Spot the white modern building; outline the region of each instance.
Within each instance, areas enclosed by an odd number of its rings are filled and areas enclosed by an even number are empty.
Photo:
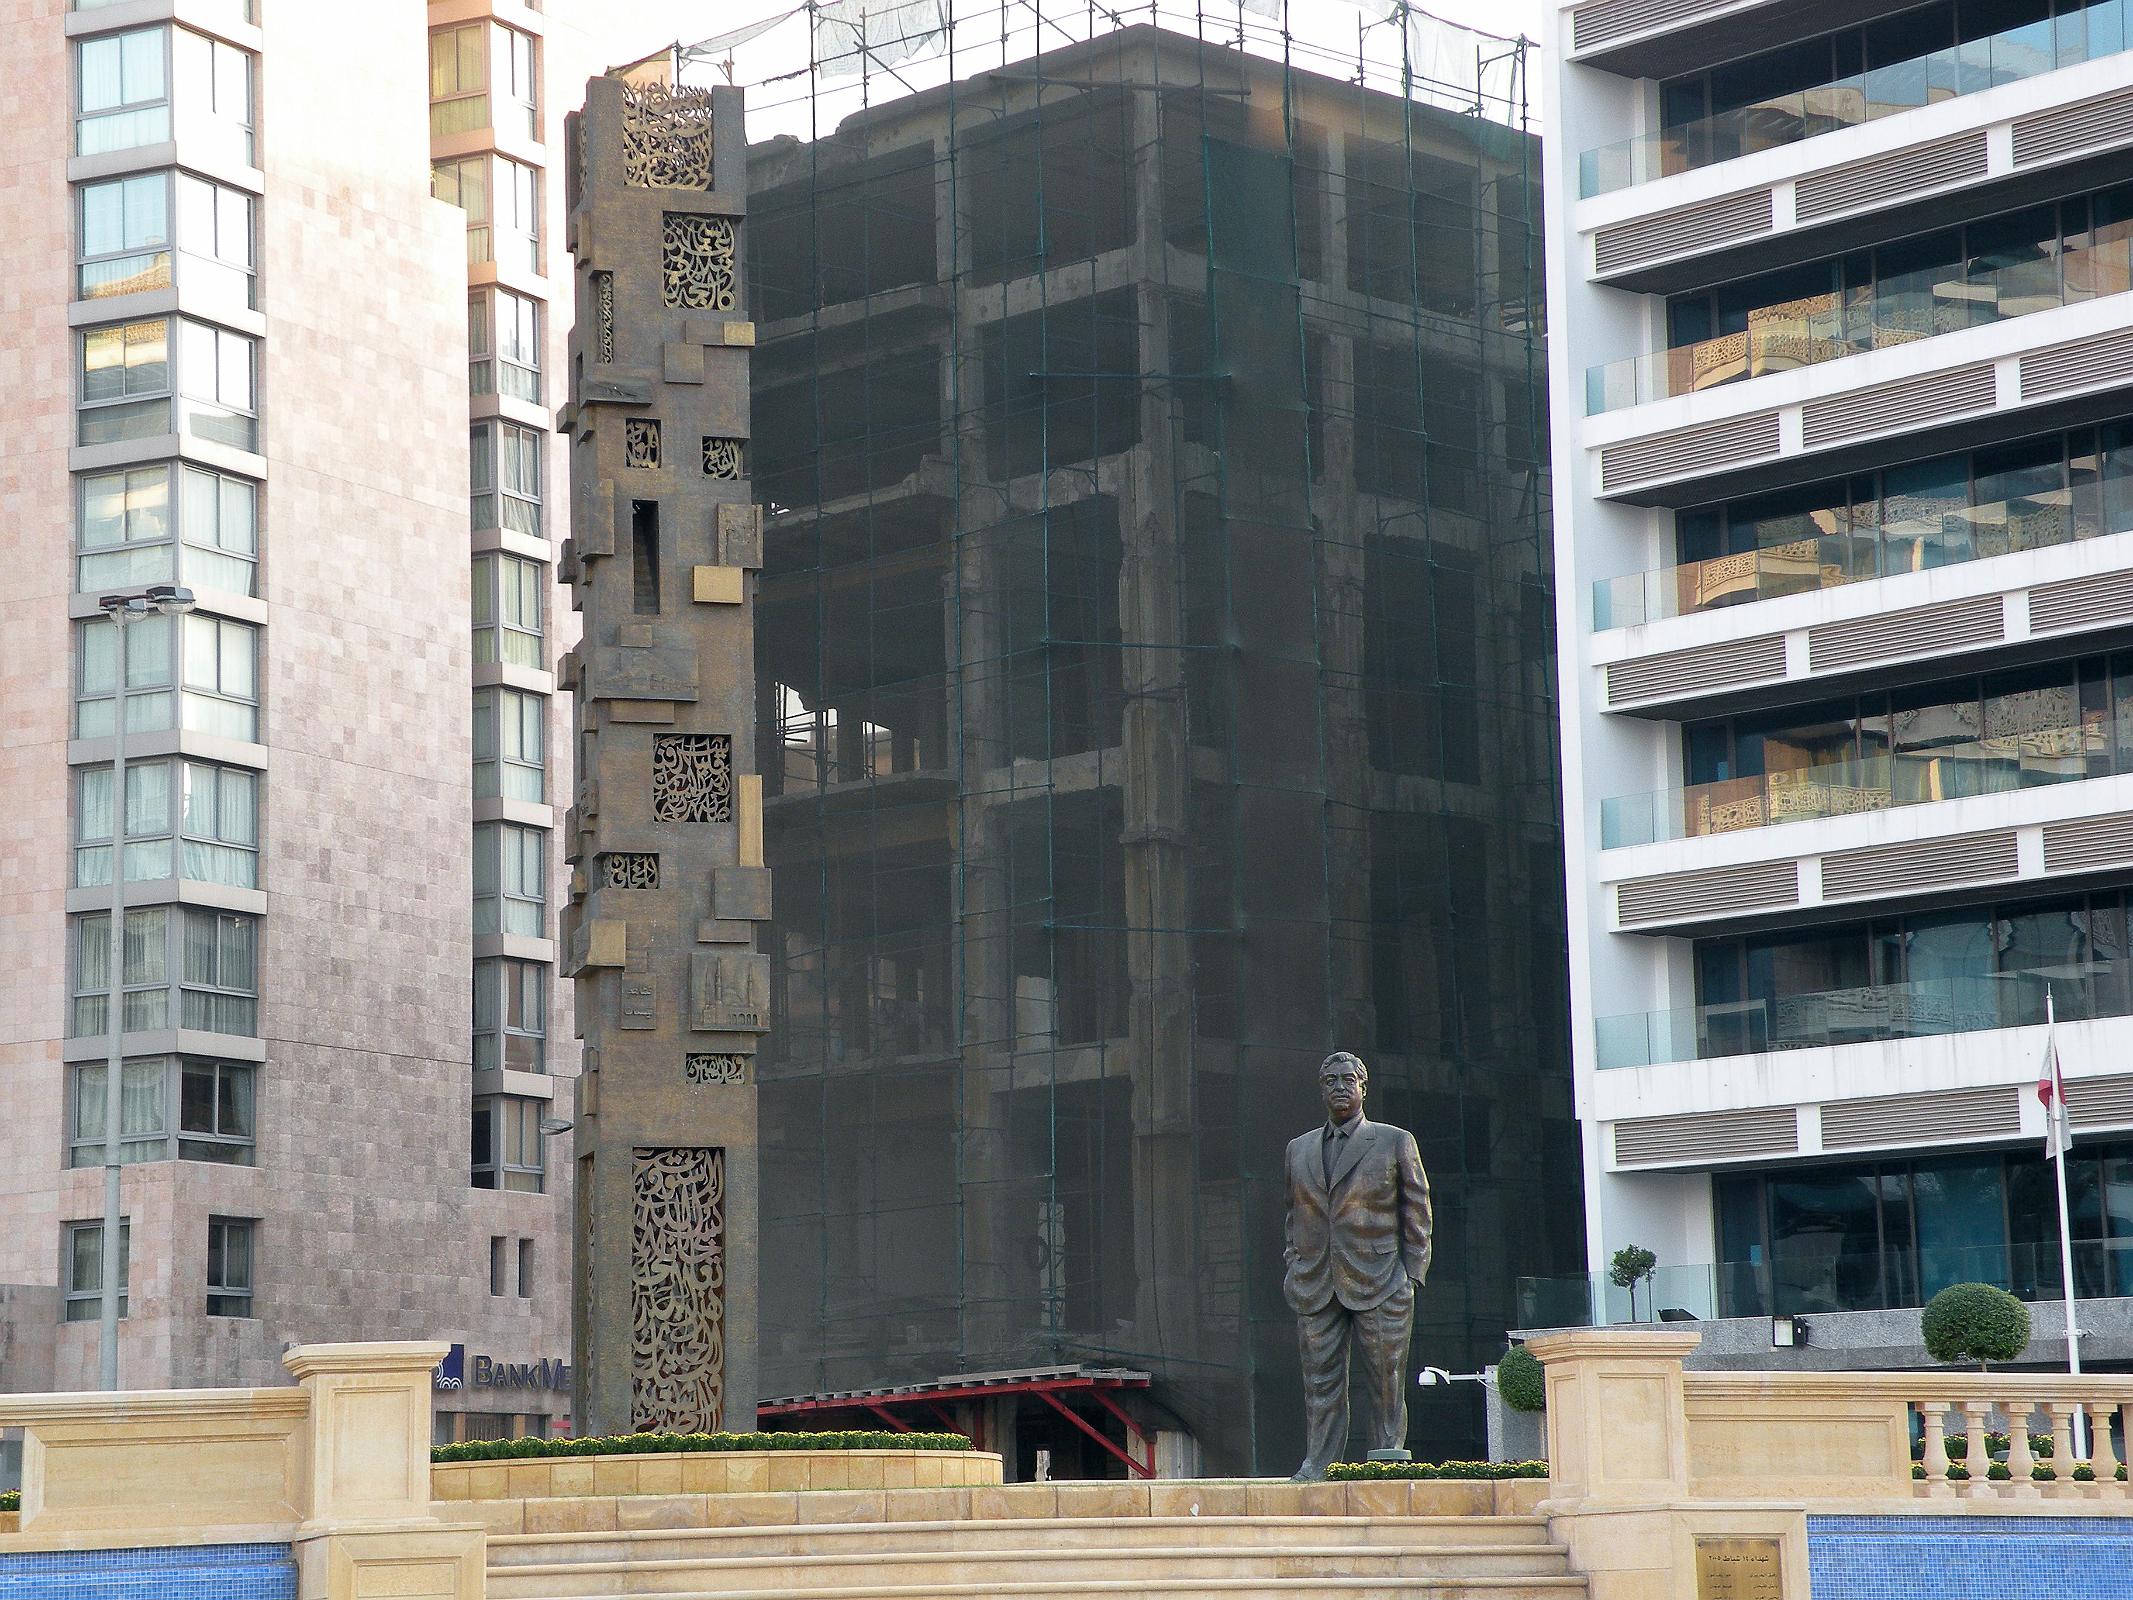
[[[1736,1318],[1734,1342],[1769,1353],[1771,1315],[1806,1316],[1827,1359],[1910,1344],[1901,1314],[1953,1280],[1996,1281],[2035,1301],[2050,1355],[2060,1286],[2055,1209],[2036,1094],[2048,993],[2057,1008],[2078,1152],[2070,1169],[2077,1292],[2101,1300],[2092,1355],[2133,1354],[2117,1333],[2133,1273],[2133,555],[2133,25],[2126,5],[1700,0],[1586,0],[1551,13],[1546,92],[1553,416],[1574,1041],[1594,1284],[1529,1284],[1520,1318],[1533,1326],[1631,1315],[1602,1270],[1624,1245],[1649,1247],[1661,1269],[1634,1312]]]

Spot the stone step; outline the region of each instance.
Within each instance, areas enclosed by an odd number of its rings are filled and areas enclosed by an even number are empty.
[[[1546,1520],[1538,1517],[1298,1517],[1156,1517],[1008,1519],[715,1527],[652,1527],[624,1532],[491,1534],[488,1545],[491,1568],[572,1561],[831,1555],[848,1552],[976,1553],[1020,1549],[1177,1547],[1278,1548],[1296,1545],[1396,1546],[1547,1546]]]
[[[1313,1600],[1581,1600],[1588,1592],[1583,1577],[1530,1576],[1382,1579],[1310,1575],[1149,1581],[1140,1577],[1059,1582],[1029,1581],[952,1582],[773,1589],[710,1588],[684,1591],[658,1591],[661,1600],[1014,1600],[1014,1596],[1038,1600],[1222,1600],[1241,1595],[1309,1596]],[[607,1600],[603,1592],[561,1588],[545,1591],[540,1600]]]
[[[590,1560],[491,1568],[488,1591],[493,1600],[545,1600],[558,1592],[591,1596],[663,1596],[748,1590],[792,1594],[858,1586],[907,1590],[931,1584],[974,1584],[996,1572],[1001,1583],[1088,1584],[1128,1579],[1155,1587],[1213,1581],[1300,1577],[1436,1581],[1565,1577],[1567,1555],[1559,1546],[1369,1546],[1301,1543],[1285,1547],[1032,1548],[978,1553],[918,1550],[776,1557]]]

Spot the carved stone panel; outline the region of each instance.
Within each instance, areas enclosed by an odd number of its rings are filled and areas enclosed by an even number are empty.
[[[641,469],[657,469],[661,464],[661,441],[660,424],[656,419],[638,418],[625,418],[624,460],[627,467]]]
[[[728,218],[669,212],[664,216],[662,230],[664,301],[671,308],[731,310],[735,302],[735,230]]]
[[[656,979],[648,976],[626,976],[620,979],[618,1028],[629,1030],[649,1030],[657,1027]]]
[[[670,645],[617,646],[597,656],[601,671],[587,685],[586,696],[599,700],[697,700],[699,684],[698,659],[694,646],[683,643]]]
[[[733,820],[732,742],[730,736],[707,734],[655,735],[652,774],[652,808],[655,821],[722,824]]]
[[[705,436],[702,441],[702,464],[704,477],[718,479],[738,479],[742,474],[742,442],[737,439]]]
[[[692,955],[692,1003],[689,1027],[702,1032],[767,1032],[770,979],[769,957],[742,949],[697,949]]]
[[[709,191],[713,183],[713,107],[710,93],[700,89],[652,83],[625,87],[622,116],[624,181],[634,187]]]
[[[594,273],[592,282],[596,328],[595,342],[598,361],[602,363],[613,363],[615,355],[615,291],[613,272]]]
[[[725,1162],[723,1150],[700,1148],[638,1148],[633,1151],[631,1423],[636,1431],[717,1432],[724,1415]]]
[[[660,861],[657,852],[606,852],[600,858],[602,883],[609,887],[628,889],[657,889],[660,885]]]
[[[688,1083],[701,1085],[724,1084],[745,1084],[748,1080],[748,1057],[740,1054],[726,1053],[690,1053],[684,1056],[684,1078]]]

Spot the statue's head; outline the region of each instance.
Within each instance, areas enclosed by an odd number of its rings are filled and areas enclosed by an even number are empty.
[[[1344,1122],[1360,1111],[1367,1091],[1367,1068],[1360,1058],[1350,1052],[1337,1052],[1325,1058],[1319,1069],[1318,1081],[1329,1116],[1336,1122]]]

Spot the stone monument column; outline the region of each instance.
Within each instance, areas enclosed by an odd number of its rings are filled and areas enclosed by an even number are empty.
[[[754,338],[739,268],[746,165],[741,91],[642,86],[599,76],[566,133],[577,315],[571,339],[571,402],[559,422],[571,450],[572,533],[561,562],[584,628],[561,676],[575,698],[578,787],[568,821],[572,881],[561,930],[586,1065],[578,1102],[574,1287],[575,1426],[580,1435],[752,1428],[756,1400],[757,1044],[768,1024],[769,956],[757,952],[757,925],[771,915],[754,726],[752,607],[763,529],[748,483],[749,360]]]

